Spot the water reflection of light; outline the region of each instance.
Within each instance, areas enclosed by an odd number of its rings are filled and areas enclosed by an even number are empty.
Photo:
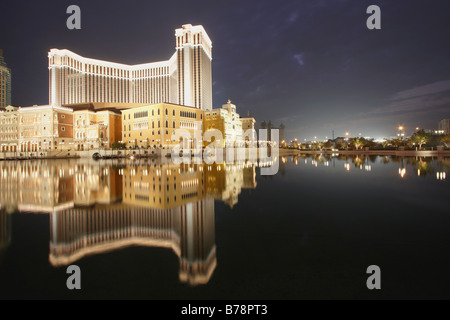
[[[365,171],[366,171],[370,172],[372,169],[371,165],[365,165]]]
[[[348,172],[349,170],[350,172],[350,165],[351,164],[348,163],[344,164],[344,166]]]
[[[446,178],[446,172],[437,172],[437,180],[439,180],[444,181]]]
[[[406,169],[404,168],[399,168],[399,176],[400,174],[401,178],[405,178],[404,177],[406,174]]]
[[[305,158],[305,164],[309,163],[308,162],[307,158],[306,160]]]
[[[328,167],[329,166],[329,162],[327,160],[324,164],[325,167]]]
[[[421,171],[419,168],[417,171],[417,175],[420,176],[421,175]]]

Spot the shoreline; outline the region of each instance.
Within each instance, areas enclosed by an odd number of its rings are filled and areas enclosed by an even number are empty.
[[[290,155],[307,154],[316,155],[320,154],[324,154],[355,155],[368,155],[391,156],[419,157],[450,156],[450,150],[436,150],[432,151],[428,150],[423,151],[407,150],[357,150],[353,150],[345,151],[347,150],[331,151],[325,151],[299,150],[287,149],[292,151],[282,155]],[[281,151],[279,156],[282,156]]]
[[[98,153],[103,156],[98,160],[121,159],[126,159],[133,155],[137,158],[150,159],[165,158],[170,151],[158,149],[160,150],[152,150],[154,153],[144,153],[137,150],[121,150],[120,154],[117,150],[103,150],[77,151],[68,153],[68,155],[63,155],[59,152],[53,155],[47,154],[40,156],[35,155],[31,156],[25,155],[20,156],[12,153],[0,153],[0,161],[26,161],[60,159],[92,159],[94,154]],[[321,151],[290,149],[280,148],[278,156],[294,156],[302,154],[313,155],[318,155],[322,154],[329,155],[363,155],[386,156],[420,157],[450,157],[450,150],[428,150],[424,151],[406,150],[348,150],[331,151],[327,150]]]

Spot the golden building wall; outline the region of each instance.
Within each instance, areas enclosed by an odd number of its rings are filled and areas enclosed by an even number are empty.
[[[200,137],[203,129],[204,110],[172,104],[164,103],[140,107],[126,110],[122,110],[123,131],[122,141],[129,147],[133,148],[164,147],[171,147],[179,143],[179,139],[175,138],[177,130],[182,129],[187,131],[194,137],[194,131],[198,130]],[[193,138],[190,146],[200,145],[200,139]]]
[[[173,165],[167,165],[155,167],[150,166],[130,167],[123,169],[123,203],[128,205],[151,206],[157,208],[169,208],[182,205],[190,202],[194,199],[202,199],[205,195],[204,191],[203,166],[194,164],[186,165]]]

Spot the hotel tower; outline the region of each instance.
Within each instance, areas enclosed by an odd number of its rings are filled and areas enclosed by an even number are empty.
[[[129,65],[86,58],[67,50],[51,49],[48,56],[49,60],[49,105],[56,106],[89,103],[133,103],[150,104],[168,102],[208,110],[212,109],[212,77],[211,73],[212,43],[203,27],[187,24],[175,30],[176,46],[176,51],[169,60],[136,65]]]

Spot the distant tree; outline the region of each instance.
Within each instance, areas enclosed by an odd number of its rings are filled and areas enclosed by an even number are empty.
[[[448,135],[446,135],[442,136],[440,140],[447,148],[450,147],[450,134]]]
[[[317,142],[317,148],[320,150],[322,150],[324,145],[324,143],[322,142]]]
[[[346,141],[343,141],[338,144],[338,149],[345,149],[349,146],[348,145]]]
[[[388,140],[388,145],[390,145],[394,147],[398,147],[406,145],[405,144],[405,142],[400,139],[390,139],[392,140]]]
[[[333,143],[329,140],[324,144],[324,147],[328,149],[332,147],[333,147]]]
[[[324,144],[323,142],[316,142],[312,144],[312,148],[315,150],[322,150],[322,148]]]
[[[378,145],[377,144],[374,140],[375,139],[363,139],[365,138],[361,139],[364,141],[364,147],[374,148]]]
[[[357,138],[353,140],[353,145],[355,146],[356,150],[359,150],[359,148],[362,148],[365,144],[363,140],[364,139]]]
[[[414,133],[410,140],[411,141],[419,146],[419,149],[422,149],[422,146],[427,143],[431,140],[431,135],[427,133],[423,130],[419,130],[418,132]]]

